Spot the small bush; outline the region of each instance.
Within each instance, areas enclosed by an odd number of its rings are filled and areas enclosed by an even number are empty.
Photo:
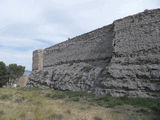
[[[16,98],[15,101],[16,103],[20,103],[24,101],[25,99],[25,97],[19,97],[21,98]]]
[[[3,100],[9,100],[10,98],[10,96],[6,94],[4,94],[0,96],[0,99]]]
[[[48,117],[48,120],[62,120],[63,119],[63,115],[61,114],[58,115],[54,113],[52,114]]]
[[[94,120],[101,120],[103,119],[97,116],[96,117],[95,115]]]
[[[25,120],[26,114],[24,112],[20,114],[19,117],[21,120]]]
[[[148,120],[148,118],[146,116],[142,115],[141,117],[140,115],[140,120]]]
[[[0,110],[0,116],[4,115],[4,111],[2,110]]]
[[[46,97],[54,99],[64,99],[65,97],[65,95],[63,94],[53,94],[49,93],[45,95]]]
[[[69,109],[65,112],[68,114],[71,114],[71,111]]]
[[[69,99],[69,100],[73,101],[77,102],[81,99],[78,97],[74,97]]]

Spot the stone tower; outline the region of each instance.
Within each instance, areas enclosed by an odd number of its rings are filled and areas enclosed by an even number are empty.
[[[33,61],[32,66],[32,71],[39,71],[43,69],[43,50],[41,49],[37,50],[36,49],[33,53],[33,59],[32,57]]]

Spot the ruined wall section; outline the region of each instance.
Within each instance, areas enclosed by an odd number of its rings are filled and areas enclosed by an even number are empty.
[[[151,97],[160,98],[160,10],[154,10],[150,11],[146,11],[142,13],[127,17],[123,19],[118,20],[114,22],[114,28],[115,36],[112,43],[113,49],[112,59],[110,65],[108,69],[108,78],[104,78],[102,83],[105,87],[100,91],[103,91],[110,92],[112,95],[117,96],[125,95],[130,96]]]
[[[113,50],[115,56],[117,55],[128,56],[126,55],[132,56],[132,55],[136,56],[140,56],[142,55],[146,56],[149,54],[157,54],[159,53],[160,39],[159,41],[160,35],[160,10],[155,10],[151,11],[146,11],[142,13],[132,16],[126,17],[126,18],[115,21],[114,24],[115,37],[113,42],[114,48],[114,52]],[[156,51],[150,51],[154,49]]]
[[[41,49],[33,51],[32,64],[32,71],[36,71],[37,70],[38,71],[43,69],[43,51],[44,50]]]
[[[112,42],[114,34],[113,31],[113,27],[114,26],[110,25],[98,29],[93,31],[74,38],[64,42],[45,49],[44,50],[44,63],[43,70],[39,71],[33,71],[27,84],[28,87],[33,87],[44,88],[48,87],[56,89],[64,90],[79,91],[89,92],[90,91],[94,91],[96,81],[101,72],[109,63],[111,58],[112,52]]]
[[[74,38],[59,44],[51,47],[44,50],[44,66],[42,70],[38,71],[33,71],[29,78],[27,85],[28,87],[49,88],[64,90],[78,91],[91,92],[96,94],[100,94],[104,95],[109,94],[113,96],[149,97],[160,98],[160,9],[147,11],[115,21],[112,25],[107,26]],[[36,65],[32,67],[37,69]],[[35,59],[34,63],[37,63]]]
[[[44,67],[47,67],[52,66],[56,64],[60,64],[64,63],[73,62],[98,60],[98,59],[100,60],[104,59],[111,58],[112,52],[112,43],[113,35],[112,31],[113,27],[114,26],[110,25],[93,31],[82,35],[69,40],[56,45],[45,49],[44,52]]]

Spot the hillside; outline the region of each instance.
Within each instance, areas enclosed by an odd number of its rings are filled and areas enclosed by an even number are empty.
[[[29,74],[33,71],[28,70],[25,70],[25,74]]]
[[[83,93],[81,92],[59,91],[49,89],[47,90],[35,89],[17,88],[19,89],[11,88],[0,88],[0,120],[160,120],[160,100],[153,99],[149,98],[129,98],[125,97],[117,98],[109,96],[96,96],[92,94]]]

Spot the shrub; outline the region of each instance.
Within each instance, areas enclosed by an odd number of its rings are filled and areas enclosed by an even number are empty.
[[[3,100],[7,100],[11,97],[9,95],[5,94],[4,94],[0,96],[0,99]]]
[[[15,101],[17,103],[22,103],[25,99],[25,97],[18,97],[20,98],[16,98]]]
[[[95,115],[94,120],[101,120],[103,119],[97,116],[96,117]]]
[[[2,110],[0,110],[0,116],[4,114],[4,111]]]
[[[46,97],[54,99],[64,99],[65,97],[65,95],[63,94],[56,94],[58,93],[54,94],[49,93],[45,95]]]
[[[9,80],[9,76],[7,68],[5,64],[6,63],[0,62],[0,87],[1,87],[6,84]]]
[[[67,114],[71,114],[71,110],[68,109],[66,112]]]
[[[54,113],[52,114],[48,117],[48,120],[62,120],[63,119],[63,115],[62,114],[58,114],[58,115]]]

